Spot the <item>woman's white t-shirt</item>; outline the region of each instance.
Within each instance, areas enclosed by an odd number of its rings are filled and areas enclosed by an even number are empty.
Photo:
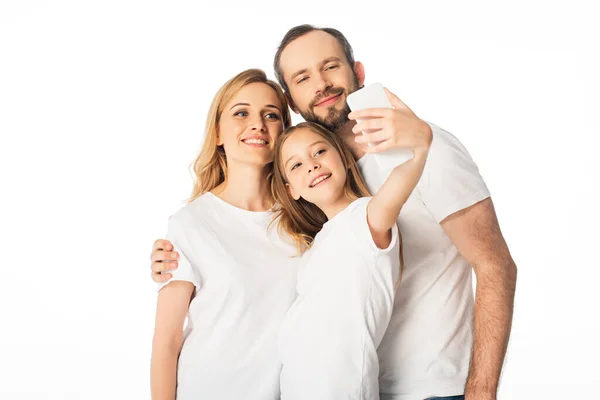
[[[397,227],[393,227],[392,241],[387,249],[379,249],[373,241],[367,221],[367,204],[371,198],[362,198],[355,201],[325,224],[315,238],[312,246],[302,257],[298,273],[298,296],[280,327],[279,350],[282,362],[281,383],[282,399],[340,400],[345,399],[379,399],[378,377],[379,369],[377,350],[389,322],[394,302],[395,285],[399,275],[399,244]]]
[[[234,207],[210,193],[206,193],[184,207],[170,218],[167,237],[180,254],[179,265],[168,282],[160,285],[159,289],[175,280],[192,282],[197,288],[189,306],[187,324],[177,370],[177,399],[231,399],[266,400],[279,398],[279,376],[281,366],[277,351],[277,332],[281,322],[295,298],[298,257],[295,247],[279,237],[276,223],[267,231],[274,214],[270,212],[252,212]]]

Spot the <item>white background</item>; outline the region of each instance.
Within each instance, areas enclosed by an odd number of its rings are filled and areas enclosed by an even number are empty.
[[[286,30],[304,22],[341,29],[353,46],[356,58],[366,64],[367,82],[382,81],[419,115],[455,134],[471,152],[491,190],[505,237],[519,268],[514,327],[499,394],[500,399],[555,399],[598,398],[599,314],[599,192],[598,133],[599,54],[597,15],[589,5],[562,2],[430,3],[324,2],[250,2],[240,5],[225,0],[209,7],[198,2],[158,1],[1,1],[0,6],[0,134],[2,283],[0,290],[0,399],[149,399],[149,364],[156,292],[148,274],[152,241],[164,235],[168,216],[182,205],[192,186],[188,168],[201,144],[205,114],[218,87],[237,72],[250,67],[261,67],[272,77],[272,57]]]

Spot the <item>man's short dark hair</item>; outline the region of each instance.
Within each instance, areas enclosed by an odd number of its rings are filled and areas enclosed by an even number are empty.
[[[304,24],[292,28],[286,33],[279,46],[275,55],[274,64],[275,75],[280,84],[285,91],[290,91],[284,79],[283,73],[281,69],[280,62],[281,55],[286,46],[296,39],[312,31],[322,31],[327,33],[334,37],[338,42],[343,50],[347,61],[352,68],[355,62],[352,48],[345,36],[339,31],[333,28],[318,28],[312,25]]]

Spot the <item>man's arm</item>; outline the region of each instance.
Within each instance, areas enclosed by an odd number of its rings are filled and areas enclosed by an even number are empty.
[[[473,345],[468,377],[465,389],[465,400],[496,399],[497,388],[510,334],[517,273],[517,269],[500,230],[493,204],[490,197],[465,209],[450,215],[442,221],[441,225],[461,254],[473,267],[477,279],[474,315],[474,330]]]

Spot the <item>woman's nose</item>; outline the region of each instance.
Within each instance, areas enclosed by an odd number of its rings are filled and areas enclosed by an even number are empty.
[[[253,118],[250,123],[250,129],[252,130],[256,130],[261,131],[265,130],[265,124],[263,119],[261,118]]]

